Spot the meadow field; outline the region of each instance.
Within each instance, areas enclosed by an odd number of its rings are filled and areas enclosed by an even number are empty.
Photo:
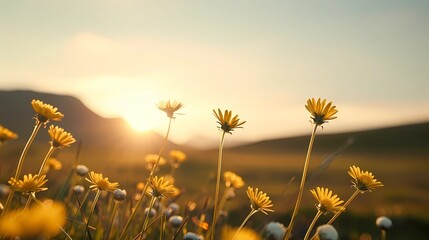
[[[379,239],[380,233],[375,224],[375,219],[380,216],[387,216],[393,220],[393,227],[388,234],[388,239],[424,239],[429,225],[429,207],[426,202],[429,198],[428,160],[429,152],[427,136],[429,132],[429,122],[411,125],[329,135],[321,134],[316,136],[300,211],[296,219],[294,240],[302,238],[315,213],[315,201],[309,190],[321,186],[326,186],[345,201],[354,191],[348,171],[353,164],[373,173],[384,186],[358,196],[333,225],[337,230],[341,239],[372,239]],[[137,184],[146,182],[150,175],[145,158],[146,154],[156,154],[163,147],[163,136],[156,133],[137,133],[121,130],[106,132],[86,126],[85,133],[79,132],[79,123],[67,121],[67,107],[63,123],[70,132],[82,137],[69,147],[56,152],[52,155],[61,161],[62,169],[47,171],[47,191],[37,192],[37,199],[52,199],[66,204],[67,220],[63,227],[69,233],[73,233],[71,223],[77,218],[72,213],[76,211],[76,202],[70,189],[78,183],[88,189],[89,183],[84,178],[76,176],[76,166],[81,163],[96,173],[101,173],[112,182],[119,182],[119,189],[126,189],[127,199],[119,208],[117,219],[110,235],[99,229],[108,227],[112,209],[111,197],[102,194],[89,225],[98,230],[90,229],[95,239],[120,238],[120,231],[124,226],[141,191]],[[273,221],[288,225],[295,203],[310,135],[288,138],[272,139],[223,149],[222,172],[231,171],[242,177],[246,188],[235,189],[235,196],[226,202],[220,216],[222,224],[238,227],[249,212],[249,199],[246,193],[247,186],[263,189],[273,203],[274,212],[267,215],[256,214],[245,225],[261,235],[266,224]],[[177,214],[190,219],[181,227],[183,235],[186,231],[204,232],[208,230],[197,225],[203,214],[210,220],[215,191],[218,148],[202,150],[167,142],[162,154],[168,160],[171,150],[179,150],[186,154],[186,160],[176,168],[169,164],[162,165],[156,175],[174,177],[174,185],[180,190],[180,194],[158,204],[159,209],[173,202],[181,206]],[[32,120],[30,101],[25,100],[28,109],[18,115],[21,121],[27,122],[24,127],[12,129],[19,133],[19,139],[6,142],[0,149],[0,182],[4,188],[16,168],[20,154],[31,132]],[[42,127],[41,132],[29,150],[22,174],[36,172],[49,148],[49,136]],[[94,198],[99,191],[88,191],[88,202],[81,203],[87,215]],[[26,198],[15,196],[12,204],[15,208],[24,207]],[[0,119],[1,125],[17,127],[13,122],[14,117]],[[171,229],[165,232],[165,239],[183,239],[182,235],[174,235]],[[157,230],[145,232],[147,239],[160,239]],[[73,239],[85,238],[86,234],[82,226],[78,232]],[[321,215],[317,225],[326,223],[331,215]],[[145,215],[137,212],[136,218],[143,222]],[[4,206],[7,197],[4,193],[0,198]],[[57,232],[56,238],[65,239],[63,233]],[[136,238],[136,229],[130,238]],[[62,100],[48,97],[48,100]],[[143,204],[149,204],[148,199]]]

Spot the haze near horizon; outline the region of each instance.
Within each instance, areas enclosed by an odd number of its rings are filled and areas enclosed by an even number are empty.
[[[2,3],[0,10],[0,52],[0,82],[2,90],[25,89],[76,96],[92,110],[104,117],[121,117],[140,130],[153,129],[163,134],[166,126],[164,115],[155,108],[159,101],[171,99],[182,102],[185,106],[174,122],[172,141],[183,143],[195,137],[217,139],[216,121],[212,114],[212,109],[229,109],[246,121],[245,127],[234,132],[234,141],[252,141],[270,138],[307,134],[310,130],[309,115],[304,106],[309,97],[321,97],[333,102],[339,110],[338,118],[325,126],[323,133],[329,133],[429,121],[429,67],[429,31],[427,27],[429,3],[425,1],[387,1],[365,2],[357,1],[305,2],[201,1],[166,2],[129,1],[78,2],[28,1],[24,3],[13,1]]]

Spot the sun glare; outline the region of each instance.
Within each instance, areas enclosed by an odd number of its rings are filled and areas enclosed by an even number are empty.
[[[131,127],[135,130],[139,132],[144,132],[152,130],[159,128],[159,119],[157,119],[152,115],[155,113],[149,112],[151,113],[139,112],[133,112],[132,116],[131,114],[124,116],[125,119]]]

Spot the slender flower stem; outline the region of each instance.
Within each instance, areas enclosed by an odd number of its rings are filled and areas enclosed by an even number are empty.
[[[318,124],[315,124],[312,133],[305,161],[302,177],[299,191],[295,207],[288,227],[287,228],[284,240],[286,240],[290,238],[294,224],[295,219],[297,215],[300,205],[304,188],[305,184],[306,177],[310,159],[311,154],[314,141]]]
[[[43,169],[47,162],[47,161],[55,150],[56,148],[52,146],[51,146],[48,151],[42,163],[38,173],[39,177],[42,173]]]
[[[381,240],[386,240],[387,238],[386,230],[382,229],[381,232]]]
[[[319,209],[315,216],[306,233],[304,240],[307,240],[315,224],[321,215],[322,213]]]
[[[117,210],[117,207],[119,203],[118,201],[114,201],[114,206],[112,212],[111,218],[110,219],[108,228],[105,234],[105,238],[103,239],[110,239],[109,237],[113,224],[116,214]]]
[[[360,192],[359,190],[356,190],[348,200],[346,201],[344,205],[343,206],[345,210],[351,202]],[[336,212],[334,216],[329,220],[327,224],[332,225],[332,224],[339,216],[343,211],[339,211],[337,212]],[[313,235],[311,239],[311,240],[315,239],[315,236],[317,235]]]
[[[168,127],[164,140],[159,152],[157,161],[152,169],[144,187],[142,191],[141,197],[137,202],[134,208],[131,213],[130,217],[129,217],[123,230],[119,238],[121,240],[125,239],[126,233],[129,227],[131,222],[134,218],[137,210],[138,210],[140,205],[143,201],[145,197],[148,186],[153,177],[155,170],[158,166],[161,156],[168,141],[172,120],[170,117]]]
[[[223,148],[225,136],[226,131],[223,131],[220,139],[219,146],[219,152],[218,161],[217,174],[216,187],[214,205],[214,209],[212,222],[211,229],[211,236],[214,240],[215,238],[215,232],[217,217],[217,210],[219,198],[220,182],[221,174],[221,170],[222,158]]]
[[[42,122],[37,121],[31,134],[21,154],[16,171],[14,178],[18,179],[21,173],[24,161],[28,151],[37,134],[39,130],[43,124]],[[2,216],[7,213],[8,210],[10,206],[15,190],[11,189],[8,196],[7,200],[5,204],[4,209],[2,212]]]
[[[97,202],[101,193],[101,190],[97,190],[97,192],[92,204],[91,208],[90,209],[90,213],[89,213],[85,228],[85,232],[86,230],[89,236],[90,232],[88,231],[88,227],[93,213]],[[84,239],[86,239],[87,235],[86,233]]]
[[[346,202],[343,206],[345,208],[349,207],[348,206],[351,202],[360,192],[359,190],[356,190],[353,194]],[[338,211],[329,221],[327,224],[332,224],[338,217],[343,211]]]
[[[226,187],[222,197],[219,203],[218,208],[218,215],[221,212],[225,204],[226,200],[227,197],[229,192],[232,191],[233,187]]]
[[[148,211],[145,218],[144,223],[140,232],[140,239],[143,239],[143,233],[145,232],[150,216],[151,210],[156,200],[156,199],[153,195],[152,197],[149,204]]]
[[[234,240],[237,234],[244,226],[253,214],[254,214],[260,210],[256,210],[252,209],[251,211],[242,223],[235,233],[232,239],[233,240]]]

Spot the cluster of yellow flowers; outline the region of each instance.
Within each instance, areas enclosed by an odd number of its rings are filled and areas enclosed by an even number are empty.
[[[223,195],[220,196],[224,136],[231,133],[238,128],[242,128],[246,122],[241,120],[229,110],[213,110],[221,135],[218,158],[215,193],[212,202],[213,211],[211,217],[211,225],[206,221],[209,200],[201,211],[190,219],[198,228],[195,233],[187,230],[186,225],[190,216],[183,217],[178,214],[180,207],[174,200],[182,193],[174,184],[174,173],[187,158],[184,152],[177,150],[170,151],[167,159],[163,157],[163,152],[168,139],[172,119],[183,106],[179,101],[163,101],[156,106],[169,117],[168,129],[162,146],[158,154],[149,154],[144,157],[145,167],[150,172],[145,182],[138,182],[137,191],[131,198],[127,198],[127,192],[119,187],[119,182],[112,182],[101,173],[90,171],[85,165],[77,165],[74,170],[79,184],[73,185],[63,203],[48,201],[42,202],[36,197],[36,193],[48,190],[46,174],[52,169],[62,169],[61,161],[50,156],[57,149],[61,149],[71,146],[76,141],[72,134],[57,126],[49,125],[50,147],[37,174],[27,174],[20,178],[23,164],[28,150],[41,127],[46,125],[51,121],[60,121],[64,116],[57,108],[38,100],[33,100],[31,104],[35,114],[35,124],[34,129],[22,153],[14,176],[9,181],[10,191],[0,218],[0,237],[50,238],[62,233],[65,238],[91,238],[94,230],[96,238],[143,239],[154,233],[148,230],[159,220],[159,239],[165,239],[168,233],[174,240],[179,234],[183,234],[182,239],[216,239],[218,235],[227,240],[262,239],[255,231],[244,226],[252,215],[258,212],[266,214],[273,211],[274,206],[268,194],[255,187],[248,186],[246,191],[250,204],[250,212],[238,228],[225,227],[219,230],[219,217],[227,200],[233,198],[236,190],[244,187],[245,183],[241,176],[231,171],[224,171],[223,178],[225,185]],[[335,231],[331,225],[359,193],[369,192],[384,185],[369,171],[364,171],[353,165],[348,172],[352,179],[352,185],[356,192],[345,202],[326,187],[318,187],[310,190],[316,201],[317,212],[303,239],[309,239],[314,226],[321,215],[330,213],[334,214],[326,226],[319,227],[312,239],[325,239],[326,231]],[[290,239],[292,235],[295,219],[299,211],[312,149],[317,129],[329,121],[337,118],[337,109],[332,103],[325,100],[310,98],[304,107],[309,111],[313,129],[304,166],[296,203],[289,223],[286,228],[280,223],[271,224],[267,231],[272,231],[267,239]],[[17,134],[0,125],[0,144],[18,138]],[[99,200],[108,204],[98,207],[108,212],[107,216],[98,216],[98,224],[92,224],[91,219],[93,215],[99,215],[96,210]],[[126,199],[129,204],[129,211],[123,214],[124,221],[119,222],[118,205]],[[154,175],[163,166],[168,162],[171,166],[171,171],[163,176]],[[189,202],[184,213],[195,210],[195,202]],[[22,209],[19,203],[22,196],[28,200]],[[81,185],[83,178],[89,183],[88,191]],[[91,204],[87,201],[91,191],[94,196]],[[99,196],[112,194],[111,201]],[[77,200],[76,206],[72,206],[72,193]],[[18,200],[14,199],[15,192],[22,193]],[[109,222],[101,224],[100,221],[108,217]],[[171,232],[166,231],[167,224],[173,228]],[[141,209],[140,204],[147,204],[147,208]],[[167,198],[173,199],[167,204]],[[149,223],[154,216],[158,217]],[[151,199],[145,201],[146,196]],[[102,226],[107,226],[104,230]]]

